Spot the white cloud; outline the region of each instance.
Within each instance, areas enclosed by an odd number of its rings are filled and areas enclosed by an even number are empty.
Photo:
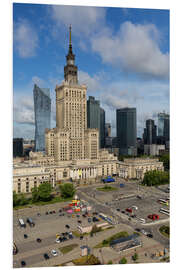
[[[83,71],[79,71],[78,74],[80,84],[86,84],[88,88],[88,94],[90,91],[90,93],[94,91],[98,94],[98,91],[102,88],[101,83],[101,79],[100,75],[96,74],[94,76],[90,76],[88,73]]]
[[[33,84],[36,84],[40,87],[44,87],[46,84],[44,80],[37,76],[33,76],[32,79]]]
[[[91,39],[93,52],[94,51],[101,55],[103,62],[118,66],[126,71],[138,73],[144,75],[157,77],[168,78],[169,74],[169,55],[162,53],[159,47],[159,43],[161,39],[160,34],[157,29],[156,26],[151,24],[143,25],[138,24],[136,25],[130,22],[126,22],[121,25],[119,31],[116,35],[112,35],[110,31],[106,31],[95,36]]]
[[[63,25],[68,28],[71,23],[72,27],[73,35],[82,36],[80,35],[85,34],[87,36],[98,29],[100,25],[104,23],[106,10],[103,8],[79,6],[61,6],[54,5],[49,8],[49,13],[55,22],[57,26],[61,26]]]
[[[28,21],[23,19],[24,20],[18,20],[20,21],[14,23],[14,31],[13,36],[15,48],[17,51],[20,57],[25,58],[31,57],[35,55],[36,54],[36,50],[38,47],[38,36],[35,30],[30,24]]]
[[[14,102],[13,113],[14,122],[16,123],[23,124],[34,125],[34,107],[32,97],[23,97],[23,98],[19,100],[15,103]]]

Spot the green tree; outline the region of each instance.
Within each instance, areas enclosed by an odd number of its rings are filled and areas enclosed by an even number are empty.
[[[18,205],[19,203],[19,199],[17,194],[16,191],[13,191],[13,207]]]
[[[62,197],[65,198],[69,198],[73,197],[75,193],[75,189],[73,184],[71,183],[67,183],[63,184],[59,186],[61,194]]]
[[[38,191],[39,199],[43,201],[49,201],[51,198],[52,187],[50,183],[46,182],[45,182],[41,184],[40,184],[38,188]]]
[[[168,171],[164,171],[152,170],[154,171],[149,171],[145,173],[144,178],[142,182],[142,184],[149,186],[155,185],[156,187],[156,185],[167,184],[169,183],[169,173]]]
[[[19,194],[19,199],[18,197],[19,201],[19,205],[22,205],[20,206],[25,205],[29,202],[28,201],[25,196],[24,193],[20,193],[22,194]]]
[[[107,264],[113,264],[113,261],[111,260],[109,260]]]
[[[170,155],[169,154],[165,154],[161,156],[160,155],[159,161],[163,162],[164,168],[166,171],[169,171],[170,165]]]
[[[32,201],[33,203],[39,201],[40,198],[38,189],[39,188],[35,187],[31,189],[32,195]]]
[[[104,245],[106,245],[110,242],[108,240],[104,239],[102,243]]]
[[[124,257],[118,262],[121,264],[126,264],[127,263],[127,259]]]
[[[139,254],[135,253],[134,254],[132,257],[133,260],[136,261],[138,260],[138,255]]]

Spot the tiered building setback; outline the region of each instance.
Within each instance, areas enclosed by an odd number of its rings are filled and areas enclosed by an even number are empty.
[[[87,106],[86,95],[87,89],[86,85],[82,85],[78,84],[78,69],[75,63],[75,55],[73,54],[71,40],[71,27],[70,25],[69,38],[69,49],[68,53],[66,57],[66,65],[64,68],[64,80],[60,86],[57,85],[55,90],[56,92],[56,129],[46,130],[46,151],[47,155],[52,156],[54,155],[55,161],[58,162],[68,160],[98,159],[99,143],[99,133],[98,129],[87,129]]]

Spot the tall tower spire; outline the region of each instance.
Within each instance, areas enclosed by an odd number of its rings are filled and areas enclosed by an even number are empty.
[[[75,66],[75,55],[73,53],[72,48],[72,44],[71,35],[72,27],[70,24],[69,29],[69,47],[68,54],[66,56],[66,66],[64,68],[64,75],[65,81],[67,81],[71,84],[77,84],[77,66]]]

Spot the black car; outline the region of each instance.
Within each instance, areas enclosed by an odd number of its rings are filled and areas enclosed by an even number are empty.
[[[148,232],[147,237],[152,238],[153,238],[153,236],[150,232],[149,234]]]
[[[36,240],[39,244],[42,240],[40,238],[37,238]]]
[[[51,214],[53,214],[53,211],[48,212]]]
[[[62,209],[59,209],[59,213],[63,212],[62,211]]]
[[[120,211],[119,207],[118,209],[115,210]]]
[[[68,230],[70,227],[67,223],[65,226]]]
[[[85,219],[86,215],[85,214],[82,215]]]
[[[98,222],[100,220],[98,218],[94,217],[93,218],[93,222]]]
[[[121,213],[125,213],[125,211],[121,211]]]
[[[140,232],[142,230],[140,228],[136,228],[135,231]]]
[[[44,214],[48,215],[50,213],[47,212]]]
[[[63,240],[64,241],[68,240],[67,237],[63,236],[65,237],[62,238]]]
[[[81,216],[77,214],[76,217],[79,218]]]
[[[26,262],[25,261],[21,261],[21,265],[23,268],[26,264]]]
[[[77,220],[79,221],[77,222],[81,224],[83,222],[81,220]]]
[[[84,239],[83,238],[83,236],[80,236],[80,240]]]
[[[24,234],[24,237],[25,239],[29,237],[28,236],[27,234]]]
[[[69,239],[73,239],[74,238],[72,234],[69,234]]]
[[[46,253],[45,252],[44,257],[46,260],[49,259],[49,255]]]

